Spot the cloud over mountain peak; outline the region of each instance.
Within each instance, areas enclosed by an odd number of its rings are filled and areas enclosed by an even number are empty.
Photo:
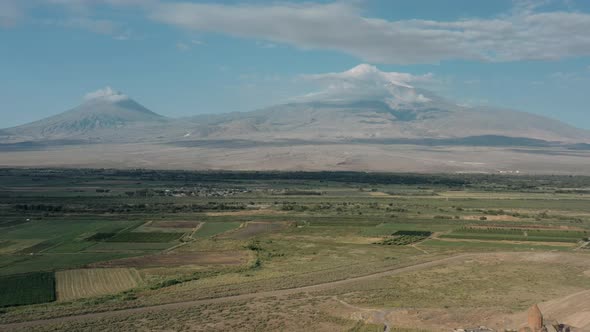
[[[106,88],[101,89],[91,92],[87,93],[84,97],[84,101],[96,100],[100,99],[109,101],[116,102],[129,99],[127,95],[115,90],[109,86],[104,87]]]
[[[321,91],[308,94],[300,98],[309,101],[327,100],[334,101],[341,101],[367,99],[379,99],[387,103],[392,107],[397,107],[410,104],[427,102],[431,100],[417,91],[412,84],[417,83],[428,83],[433,81],[433,75],[430,73],[423,75],[415,75],[407,73],[393,72],[382,71],[375,66],[367,64],[360,64],[346,71],[342,72],[307,75],[303,75],[302,79],[317,83],[322,89]]]

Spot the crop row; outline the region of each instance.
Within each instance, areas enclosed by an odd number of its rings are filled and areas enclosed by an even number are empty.
[[[387,238],[378,244],[387,245],[395,245],[400,246],[409,245],[415,243],[420,242],[426,239],[428,237],[427,236],[405,235],[402,235],[391,238]]]
[[[53,272],[38,272],[28,274],[16,275],[12,275],[0,277],[0,307],[43,303],[55,301],[55,277]]]

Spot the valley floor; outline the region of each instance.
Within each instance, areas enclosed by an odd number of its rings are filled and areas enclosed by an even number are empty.
[[[443,146],[430,146],[312,142],[304,144],[278,144],[262,141],[251,141],[246,144],[241,140],[222,142],[205,140],[183,145],[165,144],[105,144],[46,146],[13,149],[0,146],[0,167],[75,167],[98,168],[127,168],[205,170],[209,169],[250,170],[314,171],[319,170],[442,173],[565,174],[590,175],[590,169],[587,165],[590,158],[590,150],[574,150],[565,148],[523,147]]]
[[[525,310],[537,302],[547,318],[575,326],[581,331],[590,330],[590,245],[590,178],[564,176],[434,175],[365,173],[195,172],[134,170],[0,169],[0,229],[0,330],[17,331],[98,330],[105,331],[215,331],[219,330],[296,331],[450,331],[455,328],[485,325],[499,331],[526,323]]]

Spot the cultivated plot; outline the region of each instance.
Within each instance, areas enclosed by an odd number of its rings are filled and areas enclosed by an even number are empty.
[[[137,287],[141,283],[142,279],[140,274],[136,269],[120,268],[114,268],[102,269],[98,268],[96,269],[83,269],[69,270],[56,272],[56,292],[58,301],[68,301],[83,298],[114,294]]]

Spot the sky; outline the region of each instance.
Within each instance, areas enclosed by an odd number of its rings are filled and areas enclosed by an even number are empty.
[[[297,1],[227,0],[223,1],[139,0],[0,0],[0,128],[15,126],[62,112],[84,102],[84,96],[100,93],[107,87],[125,93],[153,111],[173,118],[201,114],[252,110],[279,103],[295,101],[347,85],[349,91],[374,89],[377,83],[389,80],[434,91],[438,95],[468,106],[493,106],[531,112],[559,119],[575,126],[590,129],[590,0],[504,0],[484,1],[462,0],[393,0]]]

